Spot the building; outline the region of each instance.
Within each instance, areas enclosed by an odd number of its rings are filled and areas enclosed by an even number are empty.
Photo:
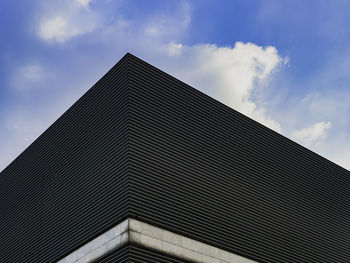
[[[117,64],[0,174],[0,262],[119,262],[350,262],[350,175],[348,171],[211,98],[128,53]]]

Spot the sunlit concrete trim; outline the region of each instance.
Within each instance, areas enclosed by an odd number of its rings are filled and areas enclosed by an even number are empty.
[[[58,263],[85,263],[92,262],[108,253],[113,250],[116,249],[125,243],[129,241],[129,233],[128,229],[129,219],[127,219],[122,222],[99,236],[92,240],[57,262]]]
[[[215,247],[174,233],[151,225],[134,219],[129,219],[129,235],[130,241],[149,248],[180,258],[194,262],[203,263],[254,263],[254,261]]]
[[[215,247],[174,233],[134,219],[129,218],[86,244],[57,262],[60,263],[85,263],[92,262],[105,255],[111,251],[116,249],[126,242],[132,242],[137,244],[163,253],[194,262],[203,263],[254,263],[254,261]]]

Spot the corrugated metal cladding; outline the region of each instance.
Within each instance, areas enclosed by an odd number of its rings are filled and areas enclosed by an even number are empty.
[[[34,262],[53,262],[127,217],[127,84],[125,60],[122,60],[64,114],[12,163],[0,173],[0,262]]]
[[[153,251],[149,249],[144,247],[140,247],[133,244],[129,244],[113,252],[97,261],[95,263],[121,263],[126,262],[143,263],[147,262],[148,263],[190,263],[187,261],[181,260],[165,254],[159,252]]]
[[[129,62],[129,80],[130,90],[129,115],[129,129],[130,215],[141,220],[260,262],[350,262],[350,172],[342,168],[207,96],[144,62],[130,55]]]
[[[127,217],[133,217],[160,227],[260,262],[350,262],[350,176],[349,172],[235,111],[129,54],[128,54],[10,165],[0,174],[0,262],[54,262]]]

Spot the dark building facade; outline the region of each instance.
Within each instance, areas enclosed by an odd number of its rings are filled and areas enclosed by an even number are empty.
[[[0,262],[236,262],[350,262],[350,172],[209,97],[128,53],[117,64],[0,174]]]

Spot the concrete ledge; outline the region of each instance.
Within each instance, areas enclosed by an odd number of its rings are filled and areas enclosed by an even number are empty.
[[[114,227],[92,240],[73,252],[57,262],[58,263],[83,263],[92,262],[101,257],[116,249],[125,243],[129,242],[129,219],[123,221]]]
[[[60,263],[85,263],[92,262],[112,251],[116,249],[127,242],[133,242],[146,247],[183,259],[198,263],[253,263],[256,262],[248,259],[218,248],[171,232],[154,226],[134,219],[129,218],[97,237],[57,262]]]

